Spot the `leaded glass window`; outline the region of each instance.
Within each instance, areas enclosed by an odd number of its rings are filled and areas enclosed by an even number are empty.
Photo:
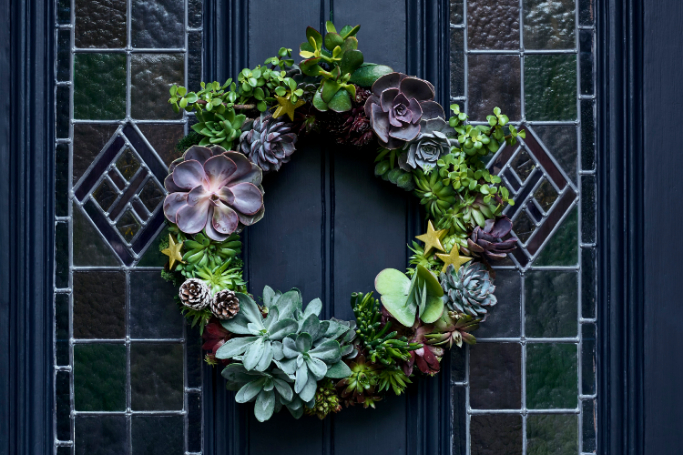
[[[160,278],[160,259],[155,240],[163,227],[163,181],[169,164],[177,154],[175,144],[187,132],[188,116],[171,112],[166,102],[170,84],[198,85],[202,75],[202,0],[114,0],[99,2],[84,0],[57,0],[56,27],[57,41],[56,84],[56,233],[55,354],[56,454],[63,455],[124,453],[171,454],[200,453],[202,449],[201,358],[199,335],[186,326],[173,300],[175,289]]]
[[[517,203],[505,212],[513,221],[519,248],[507,263],[496,267],[497,295],[502,297],[494,312],[477,333],[478,345],[466,351],[452,350],[453,454],[563,454],[596,453],[596,389],[595,344],[596,337],[595,224],[594,81],[593,70],[595,33],[592,0],[502,0],[450,0],[450,23],[451,99],[463,108],[472,120],[485,123],[485,117],[496,105],[527,130],[527,138],[515,147],[504,147],[491,159],[489,167],[502,177]]]

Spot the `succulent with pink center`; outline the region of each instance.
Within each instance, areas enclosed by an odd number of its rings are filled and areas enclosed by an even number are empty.
[[[194,147],[185,153],[184,160],[175,166],[165,185],[170,194],[166,198],[164,204],[164,212],[168,220],[176,224],[183,233],[192,234],[205,230],[208,237],[216,241],[222,241],[242,226],[249,226],[262,218],[264,209],[263,205],[262,170],[241,153],[226,151],[219,147]]]

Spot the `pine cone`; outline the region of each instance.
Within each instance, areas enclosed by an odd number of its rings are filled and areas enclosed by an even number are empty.
[[[265,171],[278,171],[282,164],[289,162],[291,156],[294,152],[297,135],[293,129],[293,124],[285,121],[281,118],[275,120],[270,113],[263,113],[253,123],[252,129],[244,132],[240,137],[240,151]]]
[[[179,296],[182,303],[186,306],[195,310],[201,310],[211,303],[211,293],[209,287],[201,280],[194,278],[189,278],[180,287],[179,292]]]
[[[211,303],[211,311],[218,319],[225,320],[231,319],[236,316],[240,309],[239,300],[233,291],[229,290],[223,290],[216,293]]]

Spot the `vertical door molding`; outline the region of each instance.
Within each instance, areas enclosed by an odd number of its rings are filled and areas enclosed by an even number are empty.
[[[54,100],[53,87],[54,71],[53,3],[34,0],[3,0],[0,4],[1,19],[0,76],[5,94],[2,98],[2,116],[0,130],[0,271],[0,392],[0,453],[25,454],[47,454],[53,451],[52,337],[53,329],[52,305],[54,257],[53,188]]]
[[[598,231],[599,257],[598,277],[599,289],[598,308],[600,349],[598,364],[599,377],[598,400],[598,453],[613,455],[639,455],[643,453],[644,408],[643,404],[644,274],[643,266],[644,186],[644,130],[642,85],[643,65],[643,6],[641,0],[602,0],[597,3],[597,63],[597,132],[599,203]]]

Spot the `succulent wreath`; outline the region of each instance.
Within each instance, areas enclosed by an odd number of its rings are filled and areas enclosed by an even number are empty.
[[[388,393],[401,394],[416,374],[435,375],[446,348],[476,343],[472,334],[497,302],[488,261],[504,258],[515,246],[511,221],[501,213],[506,204],[514,204],[498,176],[488,173],[483,160],[505,143],[515,143],[517,136],[524,137],[496,107],[486,125],[472,125],[457,105],[450,106],[452,113],[448,120],[430,82],[393,71],[390,67],[365,62],[356,37],[361,26],[345,26],[339,31],[328,21],[325,36],[309,26],[299,54],[305,59],[295,65],[290,49],[284,48],[256,68],[242,70],[235,81],[202,83],[200,91],[192,92],[181,86],[170,87],[172,108],[194,113],[198,121],[178,146],[185,153],[170,166],[163,209],[169,225],[169,235],[160,242],[161,251],[170,258],[162,274],[179,288],[178,300],[184,315],[201,328],[207,364],[223,364],[222,375],[238,403],[255,402],[254,415],[263,422],[285,406],[296,419],[305,414],[321,418],[356,404],[371,408]],[[316,298],[304,306],[301,293],[296,288],[283,293],[265,286],[259,305],[247,290],[242,274],[240,231],[264,217],[263,174],[279,171],[295,151],[298,136],[318,131],[342,144],[376,150],[376,175],[418,196],[427,214],[427,231],[408,247],[413,253],[407,273],[394,269],[381,270],[374,281],[379,300],[370,292],[350,295],[356,321],[320,320],[323,303]]]

